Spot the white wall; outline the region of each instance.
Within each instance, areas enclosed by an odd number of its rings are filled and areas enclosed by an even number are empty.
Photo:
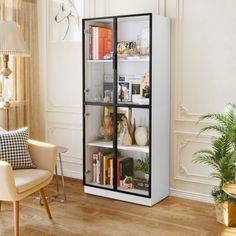
[[[171,193],[175,195],[208,201],[211,186],[215,181],[208,178],[209,169],[200,165],[192,165],[191,160],[192,154],[197,150],[209,146],[209,134],[197,136],[200,126],[196,126],[198,116],[207,112],[221,112],[226,102],[236,102],[236,69],[236,16],[234,12],[236,5],[236,0],[103,0],[85,0],[84,5],[84,13],[86,17],[147,12],[152,12],[171,17],[172,21],[171,68],[171,157]],[[47,1],[40,1],[39,5],[41,28],[41,50],[42,66],[41,70],[42,84],[42,96],[44,100],[44,108],[45,134],[48,141],[54,143],[67,146],[70,151],[65,155],[64,162],[66,175],[73,177],[82,178],[82,128],[81,124],[82,114],[81,77],[82,79],[81,64],[81,42],[76,42],[59,43],[51,42],[48,36]]]

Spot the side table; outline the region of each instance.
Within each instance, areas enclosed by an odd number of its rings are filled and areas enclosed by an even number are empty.
[[[60,169],[62,185],[63,197],[63,199],[58,199],[59,193],[60,193],[59,186],[58,166],[56,162],[55,170],[56,188],[56,193],[52,195],[46,196],[46,199],[50,201],[58,201],[63,203],[65,202],[67,198],[65,189],[65,185],[63,169],[62,160],[62,154],[68,151],[68,148],[61,146],[57,146],[57,152],[59,160]],[[41,201],[41,197],[35,195],[35,199],[39,201],[40,205],[43,205]]]

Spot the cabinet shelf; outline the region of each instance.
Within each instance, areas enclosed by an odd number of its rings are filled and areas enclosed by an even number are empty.
[[[114,60],[87,60],[88,63],[110,63]]]
[[[140,58],[134,57],[135,58],[129,57],[131,58],[118,58],[118,62],[121,63],[137,62],[147,62],[148,64],[149,60],[149,57]],[[110,63],[114,60],[87,60],[88,63]]]
[[[144,195],[148,196],[148,191],[136,189],[135,188],[131,189],[129,189],[122,187],[121,187],[116,188],[120,191],[125,192],[132,193],[140,195]]]
[[[118,148],[120,150],[134,151],[137,152],[149,153],[149,146],[142,146],[134,145],[128,146],[118,145],[117,149]],[[112,141],[96,140],[98,141],[90,142],[87,144],[90,146],[100,147],[107,148],[113,148],[113,143]]]
[[[93,182],[91,182],[87,184],[89,185],[102,188],[113,189],[113,185],[104,185]]]
[[[151,107],[150,106],[149,104],[145,104],[129,103],[117,103],[119,104],[115,104],[115,106],[120,107],[124,107],[139,108],[143,108],[147,109]],[[114,106],[114,103],[112,102],[108,103],[102,102],[91,102],[87,101],[83,104],[86,105],[101,106]]]

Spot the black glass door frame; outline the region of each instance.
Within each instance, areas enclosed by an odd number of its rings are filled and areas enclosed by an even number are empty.
[[[113,191],[131,195],[139,196],[147,198],[151,198],[151,181],[152,175],[151,166],[151,155],[152,151],[151,146],[152,134],[151,136],[152,112],[152,57],[152,13],[145,13],[141,14],[125,15],[104,17],[86,18],[82,20],[82,57],[82,64],[83,92],[83,184],[86,186],[90,186],[96,188],[104,189],[108,191]],[[149,105],[143,106],[136,105],[134,104],[130,105],[122,104],[118,104],[117,99],[117,87],[118,69],[117,71],[118,63],[117,47],[118,23],[118,18],[138,17],[140,16],[149,16],[149,74],[150,92]],[[123,191],[117,189],[117,159],[118,155],[117,130],[117,112],[119,107],[144,108],[149,108],[149,169],[149,192],[147,196],[145,195]],[[86,102],[86,93],[85,82],[86,78],[85,69],[86,58],[85,47],[85,25],[86,21],[97,20],[101,20],[104,19],[113,19],[113,67],[113,103],[108,104],[99,102]],[[93,105],[97,105],[102,107],[107,106],[113,107],[114,136],[113,141],[113,151],[114,155],[113,160],[113,187],[112,189],[101,186],[96,186],[90,185],[86,183],[86,137],[85,130],[86,116],[86,106],[91,106]]]

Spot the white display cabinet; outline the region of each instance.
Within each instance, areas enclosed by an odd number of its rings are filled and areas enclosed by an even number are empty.
[[[169,134],[170,112],[170,22],[169,18],[149,13],[144,14],[104,17],[83,19],[83,144],[83,179],[85,193],[151,206],[162,200],[169,195]]]

